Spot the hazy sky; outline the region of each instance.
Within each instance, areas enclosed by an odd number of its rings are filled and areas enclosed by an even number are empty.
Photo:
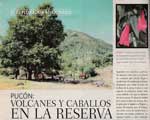
[[[8,21],[10,17],[14,16],[14,12],[16,8],[26,5],[30,7],[29,8],[33,9],[37,7],[37,6],[45,1],[51,1],[53,6],[54,6],[55,10],[60,11],[68,11],[72,13],[68,15],[61,15],[59,18],[62,20],[65,27],[65,29],[70,29],[79,31],[87,33],[96,38],[99,38],[111,43],[112,39],[112,0],[0,0],[0,35],[4,35],[5,34],[8,27],[7,21]]]

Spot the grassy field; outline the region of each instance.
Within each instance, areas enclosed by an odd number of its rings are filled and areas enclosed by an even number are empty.
[[[18,80],[10,79],[9,77],[1,76],[0,77],[0,89],[28,89],[32,86],[30,86],[30,81],[24,80]]]
[[[23,80],[19,80],[9,79],[8,77],[0,76],[0,90],[20,90],[18,89],[22,90],[39,89],[100,89],[104,88],[105,89],[106,87],[98,87],[94,84],[90,83],[82,84],[67,84],[55,82],[41,82],[33,81]],[[107,90],[109,88],[110,90],[110,87],[107,87]]]
[[[12,90],[16,89],[14,90],[22,89],[20,90],[27,89],[25,90],[36,89],[91,89],[89,88],[94,89],[111,89],[112,81],[112,67],[110,66],[106,68],[99,70],[101,69],[95,70],[100,74],[96,76],[91,79],[97,82],[99,82],[103,81],[105,85],[106,86],[99,86],[96,84],[90,82],[88,83],[71,84],[67,83],[55,82],[50,81],[48,82],[29,81],[30,80],[20,80],[10,79],[9,77],[3,76],[0,75],[0,90]],[[90,78],[89,79],[90,81]]]
[[[94,84],[90,83],[82,84],[67,84],[56,82],[41,82],[33,81],[23,80],[19,80],[9,79],[8,77],[0,76],[0,90],[20,90],[18,89],[22,90],[39,89],[101,89],[106,87],[98,87]]]

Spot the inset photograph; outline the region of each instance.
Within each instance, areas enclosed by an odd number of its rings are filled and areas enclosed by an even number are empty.
[[[148,4],[117,4],[116,7],[116,47],[119,48],[148,48]]]

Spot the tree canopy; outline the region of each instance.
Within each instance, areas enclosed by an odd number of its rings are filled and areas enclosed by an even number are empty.
[[[1,64],[5,67],[12,67],[17,68],[21,66],[25,67],[29,73],[30,74],[28,79],[31,79],[31,72],[40,68],[53,69],[59,69],[59,67],[60,59],[59,61],[60,52],[58,47],[60,44],[65,38],[64,28],[62,24],[61,20],[59,20],[57,15],[54,11],[54,9],[52,5],[48,3],[46,3],[41,5],[35,10],[34,15],[27,6],[22,7],[17,10],[16,16],[12,18],[8,21],[9,27],[7,34],[2,42],[2,45],[0,50]]]

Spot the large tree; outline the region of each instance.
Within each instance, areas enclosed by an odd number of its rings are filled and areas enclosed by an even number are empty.
[[[64,29],[62,23],[58,18],[57,14],[54,11],[54,9],[51,4],[46,4],[41,5],[35,10],[30,11],[28,7],[23,7],[18,9],[16,13],[16,16],[10,19],[8,23],[9,24],[9,28],[6,36],[2,43],[2,47],[0,50],[1,64],[5,67],[9,67],[18,68],[22,66],[26,68],[28,72],[28,79],[31,79],[32,71],[38,72],[41,68],[50,69],[59,69],[59,61],[60,52],[58,48],[59,44],[64,40],[65,36]]]

